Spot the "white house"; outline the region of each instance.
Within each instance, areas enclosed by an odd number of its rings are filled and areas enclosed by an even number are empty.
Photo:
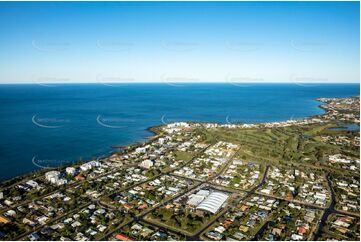
[[[146,169],[150,169],[154,164],[153,161],[152,161],[148,159],[143,161],[138,165],[141,167]]]
[[[69,175],[75,175],[76,169],[73,167],[67,167],[66,169],[66,173]]]
[[[59,180],[60,176],[60,172],[58,171],[50,171],[46,173],[45,176],[46,180],[50,182],[50,183],[54,183],[54,184]]]

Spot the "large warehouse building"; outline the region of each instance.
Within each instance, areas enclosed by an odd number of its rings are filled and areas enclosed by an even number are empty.
[[[226,194],[221,192],[213,192],[203,200],[196,208],[199,209],[203,210],[208,211],[214,214],[220,209],[229,196],[229,195]]]

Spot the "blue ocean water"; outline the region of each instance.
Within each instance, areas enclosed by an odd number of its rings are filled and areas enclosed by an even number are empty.
[[[315,99],[319,97],[345,97],[359,95],[359,84],[333,84],[307,85],[285,84],[246,84],[242,85],[220,84],[178,84],[174,85],[158,84],[134,84],[102,85],[98,84],[38,85],[0,85],[0,165],[0,180],[8,179],[37,169],[44,164],[57,164],[74,161],[80,158],[89,159],[112,152],[112,145],[125,145],[143,140],[152,135],[147,129],[151,126],[178,121],[238,122],[251,123],[302,118],[308,116],[323,113]]]

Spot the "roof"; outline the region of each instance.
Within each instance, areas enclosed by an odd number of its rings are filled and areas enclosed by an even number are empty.
[[[0,216],[0,223],[6,224],[9,223],[9,220],[6,218],[2,216]]]
[[[228,197],[228,195],[224,193],[220,192],[212,192],[210,195],[197,206],[197,209],[205,210],[215,214],[227,199]]]
[[[198,205],[204,200],[204,196],[199,195],[195,194],[192,194],[190,197],[190,198],[187,203],[188,204],[193,206],[197,206]]]
[[[126,236],[121,234],[118,234],[114,237],[116,237],[116,239],[123,241],[134,241],[132,239]]]

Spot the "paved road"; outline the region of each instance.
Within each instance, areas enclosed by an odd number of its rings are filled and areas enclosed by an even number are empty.
[[[165,204],[182,196],[191,190],[192,190],[203,184],[201,183],[197,183],[196,185],[185,191],[167,200],[160,203],[156,206],[149,210],[137,216],[134,216],[133,219],[126,223],[120,225],[114,229],[110,231],[101,238],[98,240],[108,240],[109,235],[110,236],[118,230],[122,228],[135,221],[141,221],[151,223],[143,219],[146,215],[152,212],[159,207],[164,205]],[[210,147],[214,144],[211,144],[206,147],[200,151],[189,160],[180,166],[168,171],[164,172],[162,172],[158,175],[144,181],[139,184],[136,184],[130,187],[125,188],[124,190],[127,189],[127,190],[133,187],[137,186],[154,179],[163,175],[172,175],[176,176],[177,175],[172,174],[170,174],[176,170],[180,169],[194,161],[197,158],[202,154]],[[187,236],[177,231],[168,228],[164,228],[164,229],[183,236]],[[185,177],[177,176],[182,178],[188,179],[190,178]],[[156,225],[157,227],[161,227],[162,226]],[[155,226],[154,223],[153,226]]]
[[[266,166],[266,168],[263,175],[261,180],[259,184],[246,193],[246,195],[242,197],[242,200],[245,200],[251,196],[254,192],[256,190],[261,186],[262,186],[265,181],[266,177],[268,172],[269,166]],[[194,235],[195,240],[200,240],[200,236],[211,226],[214,222],[215,221],[226,213],[230,207],[228,205],[227,209],[224,210],[226,211],[222,211],[221,214],[214,219],[210,222],[200,231]]]
[[[118,230],[124,227],[133,222],[140,221],[151,223],[154,225],[155,224],[144,219],[144,217],[155,210],[156,209],[172,201],[177,199],[185,194],[190,191],[197,188],[203,184],[197,184],[195,185],[183,192],[169,199],[159,203],[155,206],[148,210],[138,215],[134,215],[132,220],[131,220],[125,224],[122,224],[116,228],[110,231],[101,238],[98,240],[108,240],[109,235],[110,236]],[[186,236],[176,230],[174,230],[160,226],[157,224],[156,226],[164,229],[165,230],[169,230],[172,232],[177,232],[177,234],[182,234],[182,236]]]
[[[50,220],[44,225],[40,225],[35,228],[25,232],[17,236],[14,240],[22,240],[28,235],[34,232],[38,231],[52,223],[59,220],[64,217],[77,212],[86,206],[91,205],[91,201],[83,206],[77,208],[57,217]],[[27,200],[2,210],[1,212],[4,212],[10,209],[15,208],[19,206],[22,206],[31,202],[36,201],[60,191],[79,185],[89,180],[82,180],[84,181],[79,181],[68,184],[66,186],[47,193],[39,197],[38,197],[34,200]],[[90,180],[94,180],[100,177],[108,175],[125,169],[131,167],[137,166],[137,164],[132,164],[124,166],[123,166],[116,169],[103,174],[101,174],[91,179]],[[158,175],[141,182],[125,188],[120,190],[122,190],[129,189],[133,187],[137,186],[154,179],[162,175],[162,173]],[[94,201],[92,201],[102,206],[108,206],[105,204],[103,204],[98,200]],[[198,153],[196,154],[198,155],[205,151],[210,145],[205,148],[205,149]],[[190,162],[196,157],[194,157],[188,162]],[[172,171],[167,172],[168,173]]]
[[[171,175],[197,181],[199,182],[185,191],[171,198],[156,205],[149,210],[134,216],[131,220],[124,224],[119,225],[117,228],[110,231],[99,240],[106,240],[115,232],[125,226],[135,221],[138,221],[155,226],[185,238],[187,240],[199,240],[202,235],[213,223],[227,212],[230,207],[227,205],[215,218],[210,221],[196,233],[193,235],[188,235],[176,229],[166,227],[148,220],[145,220],[144,217],[152,212],[159,207],[177,199],[194,189],[198,189],[199,187],[208,185],[215,178],[224,173],[224,172],[229,166],[240,149],[237,150],[226,162],[219,172],[217,172],[214,176],[210,177],[204,181],[199,180],[172,174],[173,171],[180,169],[194,161],[199,155],[203,154],[206,149],[207,149],[214,144],[211,144],[199,152],[188,161],[181,165],[181,166],[165,172],[161,172],[160,174],[143,181],[117,191],[118,192],[125,190],[127,190],[145,183],[164,175]],[[330,188],[332,201],[330,205],[327,209],[311,204],[306,203],[299,201],[290,200],[275,196],[260,193],[256,191],[264,184],[270,166],[267,165],[261,180],[258,185],[247,191],[243,191],[238,189],[234,189],[214,184],[217,187],[221,187],[220,190],[235,193],[245,192],[246,194],[242,199],[244,200],[250,197],[251,195],[256,194],[285,201],[292,202],[316,208],[325,210],[319,226],[315,234],[315,241],[319,238],[323,227],[328,217],[332,213],[337,213],[346,215],[350,215],[350,213],[338,211],[334,210],[335,202],[335,197],[332,185],[329,176],[326,177]],[[49,224],[59,220],[64,217],[77,212],[85,206],[87,206],[91,203],[87,203],[87,204],[62,215],[49,221],[47,224]],[[16,237],[14,240],[22,239],[31,233],[37,231],[46,226],[47,225],[40,226],[35,229],[22,234]],[[271,222],[267,221],[256,234],[255,239],[262,235],[263,231]],[[102,176],[110,174],[126,167],[120,167],[119,169],[97,176],[95,179]],[[59,191],[57,190],[37,198],[37,200]],[[110,204],[105,204],[97,200],[97,203],[102,206],[108,207]],[[77,182],[67,186],[68,187],[74,186],[86,181],[81,182]],[[136,163],[128,166],[130,167],[136,165]],[[30,201],[25,201],[24,205]],[[112,206],[111,209],[115,209]]]
[[[269,226],[273,226],[274,225],[274,221],[269,221],[267,220],[257,232],[251,240],[252,241],[259,241],[264,232]]]
[[[318,228],[315,233],[314,240],[316,240],[317,241],[322,234],[322,232],[323,228],[327,221],[329,215],[335,211],[334,208],[336,204],[336,199],[333,188],[332,183],[329,178],[329,174],[328,173],[326,177],[331,193],[331,202],[329,206],[324,212],[319,224]]]
[[[76,181],[72,183],[68,184],[65,185],[65,187],[61,187],[55,190],[49,191],[40,196],[35,199],[29,200],[24,200],[20,203],[11,205],[0,210],[0,214],[1,214],[8,210],[13,209],[19,206],[22,206],[33,201],[41,199],[45,197],[53,194],[61,190],[76,186],[84,182],[94,180],[100,177],[108,175],[130,167],[136,166],[139,164],[135,163],[134,164],[130,164],[128,165],[122,166],[114,170],[110,170],[109,172],[102,174],[100,174],[88,180],[86,179],[82,181]],[[14,186],[22,183],[30,179],[35,179],[45,175],[45,171],[39,170],[41,171],[36,171],[33,173],[37,174],[36,178],[32,177],[28,177],[24,174],[25,177],[19,181],[10,185],[5,187],[1,187],[0,191],[3,191]],[[128,150],[129,152],[133,150],[137,147],[141,145],[145,145],[160,137],[162,137],[161,135],[157,135],[153,137],[152,137],[146,141],[145,142],[134,145],[134,147]],[[65,169],[66,166],[62,166],[64,167],[53,168],[53,170],[58,170]],[[86,161],[85,161],[75,165],[75,167],[79,167],[82,164],[86,162]],[[105,157],[102,159],[106,159],[109,157]],[[46,169],[50,171],[52,169]]]
[[[152,212],[159,207],[176,199],[182,196],[191,190],[188,190],[160,204],[148,211],[138,216],[134,217],[134,219],[128,222],[126,225],[131,223],[135,221],[140,221],[173,233],[183,237],[187,240],[192,241],[196,241],[200,240],[202,235],[215,221],[221,217],[228,211],[229,207],[224,208],[215,218],[210,221],[201,229],[193,235],[189,235],[182,232],[176,229],[171,228],[163,226],[160,224],[144,219],[146,215]],[[325,208],[316,205],[305,203],[301,201],[293,200],[289,200],[281,197],[259,193],[257,191],[264,183],[266,179],[270,166],[267,165],[261,180],[259,184],[248,191],[242,191],[238,189],[233,189],[222,186],[216,185],[220,190],[225,191],[236,193],[242,192],[246,192],[246,195],[241,199],[245,200],[251,196],[251,195],[256,194],[275,199],[282,200],[319,209],[325,210]],[[205,181],[199,181],[202,182],[193,188],[194,189],[209,184],[210,181],[224,172],[229,165],[234,156],[232,156],[227,162],[225,166],[215,175],[209,178]],[[326,210],[329,210],[328,214],[324,213],[323,219],[331,213],[338,213],[347,215],[351,215],[350,214],[334,210],[334,204],[332,201],[330,205]],[[267,221],[259,230],[254,237],[255,240],[262,235],[267,226],[272,225],[272,221]],[[331,196],[334,202],[335,198],[333,188],[327,175],[327,180],[329,184],[331,191]],[[108,235],[109,236],[116,231],[114,230],[102,239],[107,239]],[[174,176],[190,179],[186,177],[176,175]],[[124,226],[126,226],[122,225],[115,230],[117,230]],[[192,179],[198,181],[198,179]]]
[[[215,176],[209,177],[206,181],[202,181],[196,180],[200,183],[185,191],[166,201],[161,202],[156,206],[140,215],[136,216],[130,221],[126,224],[119,226],[115,229],[111,231],[101,238],[100,240],[107,240],[109,236],[118,230],[127,225],[135,221],[142,221],[151,224],[160,228],[166,231],[167,230],[182,236],[188,239],[186,240],[199,240],[199,235],[211,225],[213,221],[212,221],[205,227],[200,231],[196,234],[192,236],[187,235],[177,230],[163,226],[160,224],[149,221],[144,219],[145,216],[152,212],[156,209],[170,202],[175,200],[189,192],[202,186],[207,185],[209,181],[210,181],[223,172],[229,165],[236,155],[238,153],[239,149],[226,161],[226,163],[219,172],[214,175]],[[213,145],[213,143],[204,149],[187,162],[181,166],[169,171],[162,173],[162,175],[173,175],[175,174],[170,174],[174,171],[180,169],[194,161],[197,157],[205,152],[209,147]],[[226,209],[223,213],[218,216],[215,220],[222,216],[226,211]],[[186,177],[174,175],[181,178],[190,179]]]
[[[48,224],[54,223],[55,222],[63,218],[80,210],[90,205],[92,203],[90,202],[89,202],[85,204],[60,216],[59,216],[48,221],[46,225],[42,225],[35,228],[29,231],[25,232],[24,233],[19,235],[13,239],[14,241],[19,240],[26,240],[26,238],[25,237],[34,232],[38,231],[44,227]]]
[[[23,206],[34,201],[37,201],[41,199],[56,193],[76,186],[88,181],[88,182],[96,179],[119,171],[127,168],[136,166],[136,164],[130,164],[132,165],[128,165],[120,167],[116,169],[103,174],[99,174],[99,175],[92,178],[88,180],[86,179],[82,181],[76,181],[72,183],[71,183],[52,191],[50,191],[40,196],[35,199],[29,200],[25,200],[20,203],[12,205],[1,210],[0,209],[0,213],[3,213],[11,209],[18,208],[16,207]]]

